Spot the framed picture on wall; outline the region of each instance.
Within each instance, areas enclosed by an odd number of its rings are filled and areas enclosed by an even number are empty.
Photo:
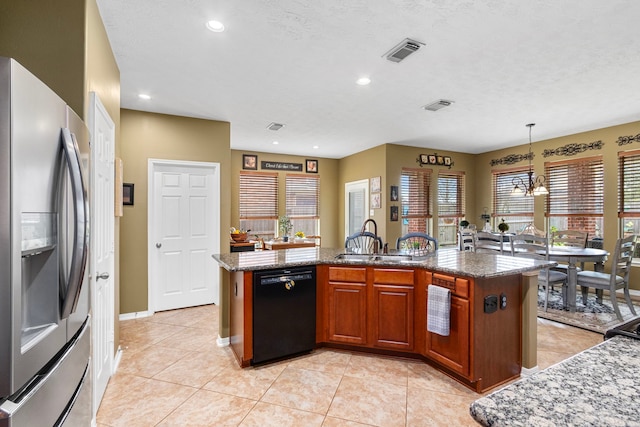
[[[377,177],[375,177],[371,178],[371,190],[370,188],[371,193],[379,193],[381,190],[381,177],[379,176]]]
[[[306,172],[309,173],[318,173],[318,161],[316,160],[306,159]]]
[[[381,204],[380,193],[373,193],[370,198],[371,202],[371,208],[373,209],[377,209],[381,207]]]
[[[257,159],[257,155],[253,155],[243,154],[243,169],[253,170],[257,170],[257,164],[258,166]]]
[[[122,202],[123,205],[134,205],[134,184],[132,183],[123,183],[122,186],[123,189]]]
[[[390,201],[398,201],[398,186],[390,186]]]
[[[394,221],[392,222],[398,221],[398,206],[391,206],[390,209],[390,221]]]

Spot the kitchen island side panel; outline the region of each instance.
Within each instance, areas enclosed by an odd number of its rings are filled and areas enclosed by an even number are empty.
[[[478,378],[477,391],[481,392],[520,376],[522,361],[522,354],[521,279],[520,274],[487,279],[475,279],[473,290],[471,313],[472,318],[471,357],[472,377]],[[490,314],[491,309],[485,310],[485,302],[494,296],[498,297],[498,309]],[[506,307],[502,308],[500,300],[506,296]]]

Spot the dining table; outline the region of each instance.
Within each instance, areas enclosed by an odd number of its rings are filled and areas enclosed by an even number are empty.
[[[567,263],[567,300],[563,302],[564,306],[571,312],[576,312],[577,265],[582,263],[593,262],[595,271],[602,271],[606,260],[609,254],[606,250],[593,248],[583,248],[563,246],[549,246],[548,256],[550,261],[563,262]]]

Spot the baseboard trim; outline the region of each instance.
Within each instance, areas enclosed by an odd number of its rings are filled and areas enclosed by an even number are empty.
[[[523,377],[527,377],[532,375],[538,372],[540,372],[540,370],[537,365],[532,368],[528,368],[522,367],[521,370],[521,376]]]
[[[114,358],[113,365],[112,373],[111,376],[115,374],[119,366],[122,357],[123,351],[122,349],[119,345]]]
[[[141,312],[137,312],[120,314],[119,316],[119,320],[122,321],[127,320],[131,320],[148,317],[152,316],[155,313],[152,311],[145,311]]]
[[[220,347],[226,347],[230,345],[230,338],[228,337],[223,338],[219,336],[218,335],[216,342],[217,346]]]

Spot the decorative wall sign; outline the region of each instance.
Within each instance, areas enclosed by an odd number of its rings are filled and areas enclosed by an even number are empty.
[[[575,144],[569,144],[550,150],[546,148],[543,152],[543,157],[547,157],[555,155],[564,156],[572,156],[583,152],[589,150],[600,150],[605,145],[601,140],[589,143]]]
[[[446,166],[450,169],[454,164],[450,156],[441,156],[436,153],[432,154],[421,154],[416,158],[416,162],[422,167],[424,165],[441,165]]]
[[[532,160],[534,156],[533,153],[529,153],[525,154],[511,154],[506,156],[499,159],[493,159],[489,162],[491,166],[502,165],[512,165],[521,161],[526,160]]]
[[[269,161],[261,161],[261,169],[270,170],[275,170],[296,171],[302,171],[302,163],[277,162]]]
[[[640,143],[640,133],[634,136],[620,136],[617,141],[618,145],[620,146],[629,144],[635,141]]]

